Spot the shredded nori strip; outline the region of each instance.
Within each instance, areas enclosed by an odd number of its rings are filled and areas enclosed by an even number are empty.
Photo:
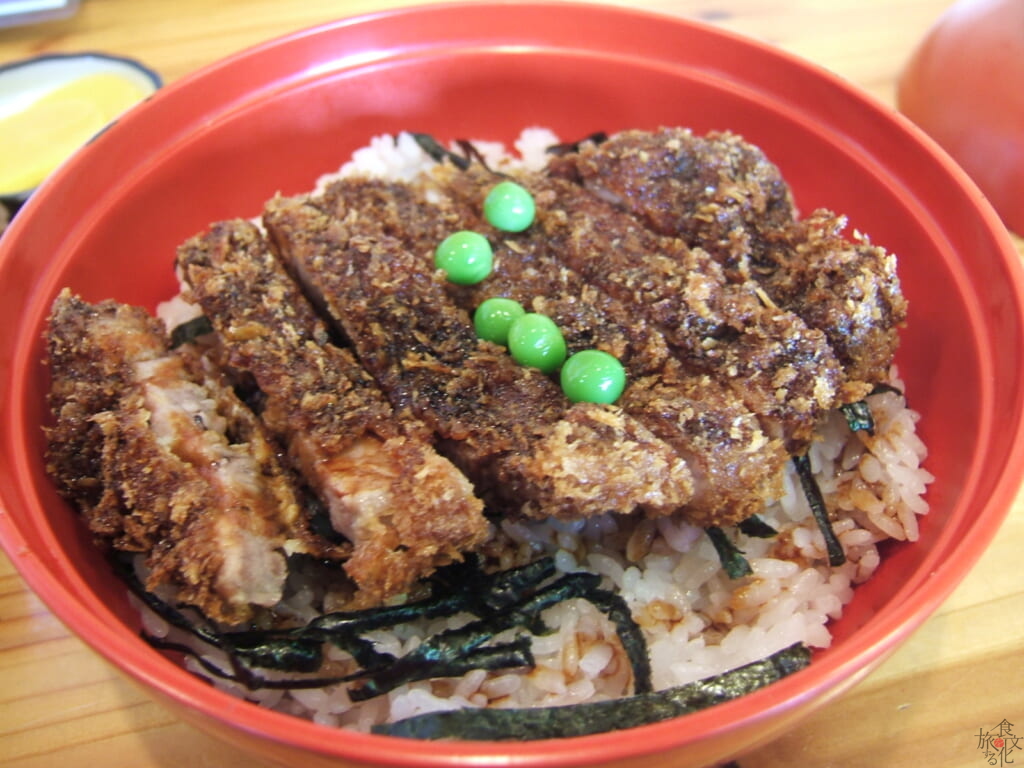
[[[507,174],[490,168],[484,156],[472,142],[466,139],[457,139],[453,141],[463,153],[461,155],[446,148],[432,136],[422,133],[411,133],[412,138],[422,150],[436,162],[441,163],[445,161],[452,162],[459,170],[467,170],[474,161],[480,164],[485,169],[499,177],[507,177]]]
[[[310,688],[341,682],[361,682],[349,692],[354,701],[383,694],[405,683],[432,678],[460,676],[473,669],[497,669],[534,666],[528,637],[522,633],[510,642],[492,644],[494,636],[511,629],[524,629],[538,635],[549,631],[539,615],[547,608],[571,598],[587,599],[612,620],[634,671],[634,691],[645,692],[651,690],[651,675],[645,640],[623,599],[599,587],[600,576],[584,572],[567,573],[545,585],[556,573],[552,558],[543,558],[522,567],[486,574],[474,562],[455,564],[439,570],[431,580],[436,595],[401,605],[359,611],[327,613],[300,627],[270,630],[219,631],[190,620],[185,614],[144,589],[126,559],[115,561],[115,570],[148,607],[170,624],[227,653],[232,669],[222,669],[202,658],[194,649],[143,635],[155,647],[191,654],[209,673],[252,688]],[[477,620],[427,638],[418,648],[400,658],[377,650],[364,633],[417,620],[449,616],[462,612],[474,614]],[[311,674],[322,668],[324,643],[331,643],[349,653],[361,669],[341,677],[301,677],[273,681],[253,671],[257,668]]]
[[[348,690],[351,701],[362,701],[387,693],[404,684],[426,679],[460,676],[474,669],[490,670],[535,666],[535,661],[531,651],[529,638],[523,634],[509,643],[482,647],[492,636],[478,625],[440,633],[429,638],[421,645],[371,677],[362,685]]]
[[[866,398],[862,400],[841,405],[840,409],[844,415],[851,431],[865,431],[869,436],[874,436],[874,419],[869,405]],[[875,385],[867,397],[890,392],[902,396],[902,391],[896,387],[883,383]]]
[[[771,538],[778,535],[778,531],[772,526],[757,515],[753,515],[741,521],[738,525],[740,532],[747,536],[755,538]]]
[[[601,577],[587,572],[567,573],[551,584],[506,609],[459,628],[438,633],[376,675],[364,686],[350,691],[351,700],[361,700],[385,693],[403,684],[424,678],[424,670],[462,670],[428,675],[432,677],[454,676],[474,668],[493,668],[472,662],[473,656],[484,643],[501,632],[514,627],[525,628],[538,635],[548,631],[540,620],[541,611],[573,597],[586,599],[605,612],[614,623],[634,668],[635,690],[641,692],[651,690],[650,667],[641,631],[632,618],[625,603],[609,592],[597,588]],[[529,660],[518,665],[534,665],[528,643],[525,647],[507,647],[525,654]],[[513,663],[497,664],[494,668],[517,666]],[[464,670],[458,665],[465,659]]]
[[[877,383],[868,396],[886,393],[888,392],[896,394],[902,397],[904,394],[902,390],[896,387],[886,383]]]
[[[833,567],[842,566],[846,561],[845,553],[833,530],[824,499],[813,474],[808,454],[793,457],[802,488],[816,522],[824,537],[829,563]]]
[[[531,740],[580,736],[635,727],[698,711],[751,693],[807,666],[810,661],[810,651],[801,644],[795,644],[764,659],[700,681],[662,691],[639,694],[622,699],[565,706],[528,709],[465,709],[424,714],[393,723],[373,726],[374,733],[408,738],[478,740]]]
[[[455,166],[461,170],[465,170],[469,168],[471,164],[471,157],[460,155],[447,149],[442,145],[433,137],[428,134],[422,133],[412,133],[410,134],[417,144],[425,153],[438,163],[444,162],[446,160],[452,162]]]
[[[738,579],[752,574],[752,569],[744,554],[719,526],[708,526],[705,531],[715,548],[726,574],[732,579]]]
[[[634,674],[634,692],[638,694],[653,691],[652,672],[646,642],[641,629],[633,619],[630,611],[624,599],[616,593],[601,589],[593,589],[587,594],[587,599],[607,616],[616,626],[618,635],[629,660]]]
[[[254,667],[302,673],[311,673],[319,670],[323,663],[322,642],[303,638],[292,639],[288,642],[266,642],[255,639],[248,645],[243,642],[239,643],[237,637],[230,640],[220,635],[222,649],[231,653],[233,658],[244,663],[246,667]]]
[[[147,591],[136,575],[132,566],[130,557],[122,552],[113,552],[108,559],[115,573],[144,604],[158,616],[172,626],[189,632],[205,642],[214,645],[218,645],[218,637],[217,633],[194,623],[181,612],[152,593]]]
[[[204,315],[200,315],[174,327],[170,334],[170,347],[174,349],[184,344],[189,343],[202,336],[209,334],[213,332],[213,328],[208,318]]]
[[[840,409],[845,417],[850,430],[854,432],[859,431],[865,431],[869,435],[874,436],[874,420],[869,406],[866,400],[858,401],[841,405]]]
[[[201,655],[197,649],[190,646],[143,634],[141,638],[154,648],[178,653],[193,658],[207,672],[213,676],[241,684],[250,690],[271,689],[285,690],[321,688],[327,686],[351,681],[357,677],[351,675],[328,677],[316,677],[277,679],[269,679],[254,673],[243,665],[233,663],[233,670],[229,672],[219,667]]]
[[[609,137],[607,133],[602,131],[598,131],[577,141],[560,143],[546,148],[546,153],[556,156],[578,153],[582,145],[586,143],[591,143],[598,145],[607,141]]]
[[[463,152],[466,159],[470,161],[476,161],[487,171],[498,176],[507,178],[507,174],[490,168],[484,156],[473,143],[465,139],[456,139],[455,142]]]

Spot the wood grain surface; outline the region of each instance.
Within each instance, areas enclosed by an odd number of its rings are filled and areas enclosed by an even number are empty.
[[[1024,735],[1024,582],[1020,565],[1024,542],[1024,496],[1019,496],[1009,518],[980,563],[940,610],[893,656],[864,681],[775,742],[739,760],[741,768],[970,768],[990,764],[978,746],[978,734],[1007,719]],[[112,669],[63,627],[23,582],[7,559],[0,555],[0,765],[16,768],[121,768],[201,768],[260,768],[259,762],[183,724]],[[139,58],[171,82],[231,53],[291,31],[343,16],[413,3],[381,0],[283,2],[272,0],[84,0],[72,19],[0,31],[0,63],[47,52],[97,50]],[[893,104],[895,80],[913,48],[952,0],[650,0],[625,4],[698,19],[769,42],[837,73],[886,103]],[[1024,764],[1024,750],[1009,756]]]

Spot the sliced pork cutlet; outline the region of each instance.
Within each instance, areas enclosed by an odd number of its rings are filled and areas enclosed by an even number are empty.
[[[482,506],[466,477],[429,444],[430,433],[415,418],[398,419],[381,391],[348,350],[331,343],[326,326],[251,222],[221,222],[179,248],[178,263],[191,292],[218,335],[225,359],[232,368],[250,374],[263,396],[262,420],[287,449],[292,462],[327,507],[333,528],[353,542],[353,550],[343,567],[358,587],[353,606],[375,605],[408,591],[419,579],[479,548],[489,533]]]
[[[720,265],[701,249],[690,249],[680,239],[658,236],[640,225],[632,216],[585,189],[568,181],[535,175],[523,180],[535,195],[552,201],[538,212],[536,225],[561,261],[642,316],[661,332],[683,364],[730,387],[757,417],[769,438],[782,439],[791,455],[804,451],[824,413],[835,407],[843,372],[822,332],[808,327],[797,315],[763,303],[753,283],[730,284]]]
[[[658,370],[671,353],[660,333],[642,321],[622,322],[621,304],[565,266],[555,261],[543,246],[545,242],[528,231],[518,234],[499,232],[483,219],[481,210],[484,196],[502,178],[476,164],[465,170],[446,164],[437,167],[424,180],[415,184],[356,176],[341,178],[325,189],[322,202],[334,212],[351,211],[368,227],[376,226],[382,234],[397,237],[430,270],[435,247],[447,236],[461,229],[484,233],[493,246],[495,260],[492,274],[479,284],[466,286],[445,282],[447,292],[463,310],[471,314],[483,300],[495,296],[513,298],[529,310],[555,317],[571,351],[598,346],[646,373]]]
[[[823,330],[845,370],[843,401],[857,400],[874,384],[886,380],[898,343],[898,329],[905,321],[907,307],[896,272],[896,258],[855,231],[852,238],[845,237],[846,219],[822,208],[797,221],[790,191],[777,167],[760,150],[733,133],[711,133],[701,137],[685,129],[664,129],[654,132],[626,131],[599,145],[583,144],[578,153],[552,160],[551,173],[570,178],[630,211],[658,234],[681,237],[689,246],[703,248],[722,265],[731,281],[755,280],[775,304],[800,316],[811,327]]]
[[[49,430],[48,469],[70,498],[78,504],[96,539],[106,547],[146,554],[147,589],[173,584],[176,601],[198,607],[208,618],[234,624],[251,619],[257,606],[269,607],[280,601],[287,573],[285,552],[304,550],[302,536],[295,533],[299,508],[286,470],[278,463],[276,451],[253,416],[216,374],[205,369],[197,359],[169,351],[163,326],[141,309],[106,301],[93,306],[64,291],[55,301],[49,326],[49,362],[53,383],[49,398],[57,423]],[[90,454],[86,461],[69,453],[75,444]]]
[[[694,479],[694,496],[679,511],[697,525],[731,525],[763,510],[765,500],[782,496],[781,476],[788,457],[780,441],[768,440],[755,417],[730,390],[707,376],[686,371],[670,353],[662,335],[628,308],[580,277],[548,251],[546,238],[531,231],[513,235],[496,231],[480,217],[482,199],[498,178],[476,164],[466,171],[446,164],[435,169],[419,190],[406,183],[356,177],[340,179],[324,192],[324,202],[340,211],[357,211],[360,218],[375,220],[382,231],[401,237],[410,252],[419,256],[427,270],[434,246],[454,230],[469,229],[486,234],[494,244],[495,262],[491,276],[471,287],[446,283],[448,294],[469,314],[486,299],[497,295],[514,299],[527,308],[553,318],[564,334],[570,354],[583,349],[598,348],[616,357],[626,369],[629,383],[618,405],[675,449],[686,461]]]
[[[778,168],[768,161],[762,150],[730,132],[713,132],[700,136],[685,128],[663,128],[656,131],[630,130],[617,133],[601,143],[582,142],[575,151],[552,158],[548,167],[549,174],[576,181],[597,194],[639,216],[644,223],[660,234],[681,237],[689,246],[704,248],[718,260],[732,280],[753,279],[760,268],[772,261],[771,233],[788,227],[796,217],[791,191]]]
[[[278,251],[331,312],[364,365],[378,380],[399,413],[412,413],[438,433],[441,448],[472,480],[494,511],[538,517],[577,517],[609,512],[667,514],[684,504],[692,494],[691,477],[685,464],[671,448],[617,408],[592,404],[570,405],[555,384],[537,370],[517,365],[502,348],[476,338],[469,315],[457,308],[445,291],[443,278],[410,253],[398,239],[381,234],[372,221],[353,208],[340,217],[322,209],[313,199],[272,200],[265,212],[264,223]]]
[[[845,370],[847,383],[843,401],[852,402],[868,394],[875,385],[889,380],[890,369],[899,344],[899,329],[905,324],[908,308],[897,273],[897,257],[856,231],[850,239],[845,234],[847,219],[821,208],[778,233],[772,253],[776,262],[773,268],[764,270],[758,280],[773,301],[799,315],[812,327],[823,330]]]
[[[96,305],[88,304],[65,288],[53,302],[46,335],[47,361],[51,376],[48,404],[56,419],[55,423],[45,429],[48,440],[46,451],[47,470],[55,478],[59,492],[86,509],[88,522],[97,534],[109,537],[119,533],[123,522],[120,513],[106,521],[98,516],[97,504],[104,491],[100,475],[104,435],[93,419],[94,414],[115,409],[122,394],[134,379],[133,364],[165,356],[167,352],[163,325],[140,308],[107,302]]]

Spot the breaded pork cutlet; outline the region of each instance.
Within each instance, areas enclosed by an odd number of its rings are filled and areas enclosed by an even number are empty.
[[[846,218],[820,208],[777,233],[771,254],[775,262],[762,270],[758,280],[773,301],[799,315],[811,326],[824,331],[845,370],[849,394],[843,399],[850,401],[866,395],[875,385],[888,380],[892,361],[899,344],[899,330],[906,322],[908,306],[897,277],[897,257],[856,232],[852,239],[845,236]]]
[[[856,233],[845,238],[846,218],[821,208],[798,220],[791,193],[778,168],[757,148],[732,133],[710,133],[702,137],[682,128],[653,131],[625,131],[600,144],[584,143],[578,151],[552,160],[551,173],[573,180],[629,211],[656,233],[682,238],[691,248],[702,248],[721,264],[727,277],[734,282],[756,281],[773,303],[800,316],[809,326],[824,332],[845,370],[843,401],[856,400],[885,378],[898,344],[898,329],[906,319],[907,304],[901,292],[895,257]]]
[[[163,325],[141,309],[106,301],[92,306],[65,291],[54,302],[48,334],[53,385],[49,400],[57,422],[48,431],[48,470],[65,494],[78,505],[98,543],[119,550],[146,553],[147,589],[169,584],[178,587],[177,601],[199,607],[208,617],[233,624],[250,619],[258,606],[270,607],[281,599],[286,575],[286,553],[307,551],[309,540],[287,472],[277,461],[276,450],[252,415],[215,372],[207,371],[197,359],[169,351]]]
[[[822,416],[836,406],[843,372],[822,332],[808,327],[798,316],[762,301],[752,284],[734,284],[727,280],[720,265],[701,249],[691,249],[679,239],[660,236],[641,226],[630,214],[574,183],[537,174],[521,179],[534,195],[553,201],[538,214],[536,225],[561,261],[637,312],[661,332],[683,364],[728,386],[757,415],[768,437],[782,440],[792,455],[805,450]]]
[[[689,470],[671,448],[617,408],[586,403],[570,405],[558,387],[538,371],[516,364],[502,348],[476,338],[469,316],[451,301],[439,276],[395,238],[362,230],[358,209],[334,215],[307,198],[272,200],[264,213],[264,223],[277,251],[330,311],[364,365],[380,383],[398,412],[412,412],[440,436],[439,446],[471,479],[494,510],[537,517],[578,517],[609,512],[667,514],[684,504],[693,492]]]
[[[61,494],[90,510],[90,527],[97,527],[96,533],[106,536],[119,534],[122,523],[119,513],[106,523],[92,513],[104,491],[101,479],[103,432],[93,420],[94,414],[115,409],[122,393],[135,379],[133,364],[165,356],[167,350],[163,324],[140,309],[109,301],[92,306],[64,289],[53,302],[46,339],[51,380],[48,403],[56,419],[55,424],[47,428],[47,464]]]
[[[434,450],[424,425],[407,413],[399,419],[371,377],[357,364],[350,351],[332,344],[326,327],[253,224],[239,220],[216,223],[208,232],[191,239],[179,249],[178,263],[190,291],[217,333],[223,359],[233,369],[251,375],[262,395],[261,419],[287,449],[292,463],[328,509],[333,528],[350,539],[354,548],[343,566],[358,588],[353,606],[375,605],[407,591],[415,582],[481,546],[489,531],[482,505],[465,476]]]
[[[570,353],[595,347],[613,355],[624,365],[630,382],[618,405],[664,440],[686,461],[694,480],[694,496],[678,511],[697,525],[732,525],[763,509],[765,499],[781,495],[781,475],[788,457],[780,441],[768,441],[753,414],[727,389],[705,375],[689,373],[671,354],[661,334],[635,312],[584,280],[550,253],[546,237],[530,231],[514,235],[497,231],[482,219],[480,202],[498,178],[478,164],[464,170],[447,164],[436,167],[419,188],[404,183],[358,177],[341,178],[324,191],[323,203],[338,211],[350,211],[365,227],[400,236],[410,252],[421,256],[422,268],[429,271],[432,248],[453,230],[468,229],[485,233],[494,244],[494,272],[483,281],[469,287],[446,282],[447,292],[469,314],[484,300],[493,296],[510,297],[529,309],[551,317],[562,331]]]
[[[701,136],[683,128],[670,128],[653,131],[631,130],[618,133],[602,142],[582,142],[576,150],[552,158],[547,168],[550,175],[572,180],[637,215],[653,232],[682,238],[690,247],[701,247],[714,255],[732,279],[751,279],[759,266],[770,260],[771,233],[787,227],[796,217],[790,188],[775,165],[769,162],[762,150],[746,142],[737,134],[713,132]]]

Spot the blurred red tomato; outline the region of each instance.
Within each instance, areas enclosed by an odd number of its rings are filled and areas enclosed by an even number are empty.
[[[898,108],[943,146],[980,187],[1010,229],[1024,236],[1024,0],[959,0],[944,13],[926,36],[909,61],[899,81],[897,100]]]

